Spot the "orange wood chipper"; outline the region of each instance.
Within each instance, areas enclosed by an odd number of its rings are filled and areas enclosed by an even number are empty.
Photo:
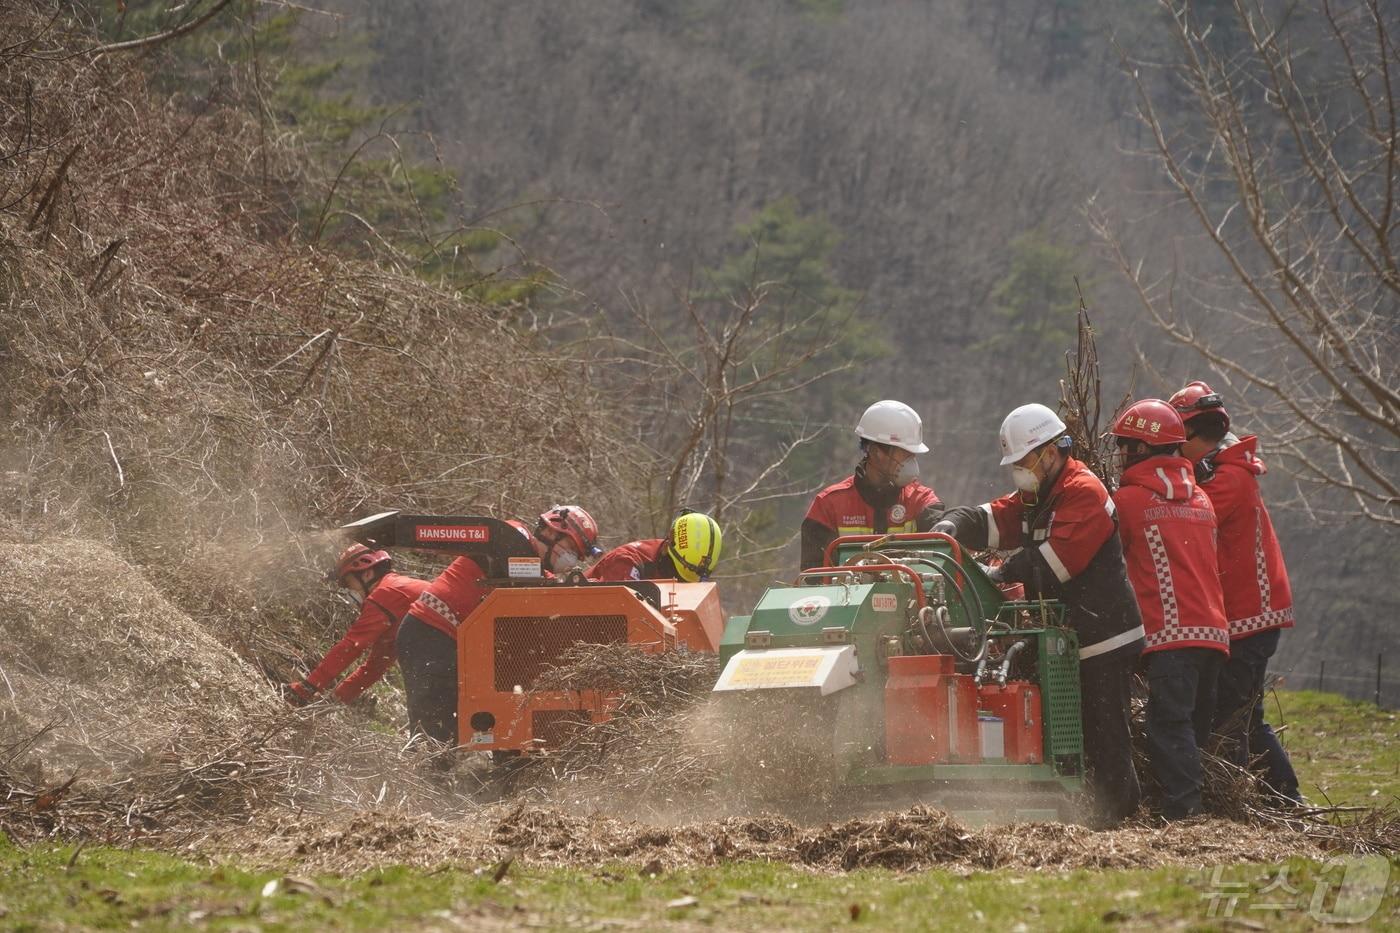
[[[377,514],[342,527],[354,540],[381,548],[421,550],[473,558],[485,570],[488,594],[457,630],[459,743],[472,749],[506,755],[544,750],[561,742],[577,724],[606,720],[621,696],[602,690],[544,691],[535,688],[536,679],[575,644],[628,644],[648,652],[675,650],[715,653],[725,626],[716,586],[713,582],[640,581],[595,584],[576,574],[558,578],[546,575],[528,539],[512,525],[490,517],[413,515],[395,511]]]

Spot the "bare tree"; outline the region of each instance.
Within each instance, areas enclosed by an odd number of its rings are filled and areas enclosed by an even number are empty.
[[[1161,256],[1128,245],[1130,227],[1095,209],[1090,216],[1151,320],[1172,340],[1198,351],[1298,482],[1302,500],[1320,489],[1342,490],[1353,505],[1343,513],[1400,525],[1400,390],[1396,362],[1400,341],[1400,270],[1397,266],[1397,87],[1400,58],[1392,35],[1394,7],[1370,0],[1338,10],[1327,0],[1274,15],[1264,0],[1236,0],[1228,30],[1201,23],[1184,0],[1161,0],[1179,52],[1161,83],[1154,83],[1147,65],[1123,59],[1137,93],[1137,110],[1154,145],[1149,149],[1200,231],[1199,241],[1211,269],[1203,272],[1180,259],[1164,270]],[[1170,119],[1163,98],[1183,90],[1190,105]]]
[[[840,343],[841,323],[828,308],[796,310],[772,296],[781,284],[759,281],[733,300],[706,299],[680,294],[677,308],[656,312],[634,301],[626,313],[627,332],[608,339],[612,368],[646,432],[637,443],[654,479],[647,511],[658,526],[685,506],[709,511],[723,526],[728,554],[743,561],[739,574],[726,570],[726,578],[767,576],[783,562],[776,555],[793,536],[774,537],[771,520],[780,501],[810,495],[814,490],[793,479],[795,457],[824,430],[825,424],[808,422],[801,415],[803,393],[852,364],[830,358]]]

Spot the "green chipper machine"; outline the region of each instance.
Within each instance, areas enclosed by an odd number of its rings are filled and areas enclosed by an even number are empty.
[[[793,584],[768,588],[750,615],[729,618],[720,649],[722,672],[714,688],[726,719],[763,719],[757,742],[770,759],[782,759],[775,747],[786,744],[800,751],[801,785],[811,786],[819,776],[841,790],[837,796],[864,806],[928,801],[974,821],[1071,818],[1084,781],[1077,638],[1065,624],[1062,603],[1023,599],[1019,587],[999,587],[954,538],[938,533],[839,536],[826,551],[826,566],[804,570]]]

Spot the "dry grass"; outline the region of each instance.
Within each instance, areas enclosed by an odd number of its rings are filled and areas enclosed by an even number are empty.
[[[0,22],[0,327],[7,336],[0,361],[0,514],[22,540],[71,534],[116,542],[176,604],[197,618],[220,617],[215,635],[247,657],[290,674],[295,656],[325,640],[332,618],[328,604],[310,585],[333,545],[309,531],[386,507],[528,515],[558,500],[585,500],[613,540],[633,483],[619,425],[583,365],[518,324],[516,309],[483,306],[399,272],[306,243],[298,227],[296,205],[321,199],[291,135],[268,135],[246,106],[247,76],[232,67],[207,89],[155,93],[144,71],[152,62],[82,54],[94,38],[71,20],[72,7],[49,0],[9,3]],[[267,631],[283,633],[278,644],[262,643]]]

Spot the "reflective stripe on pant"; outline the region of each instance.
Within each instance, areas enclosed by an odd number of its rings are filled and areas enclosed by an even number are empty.
[[[457,717],[457,646],[452,638],[409,613],[403,620],[396,639],[396,647],[405,686],[410,732],[424,734],[450,746],[458,743]]]
[[[1138,650],[1119,650],[1081,661],[1080,668],[1083,737],[1089,785],[1097,818],[1107,823],[1116,824],[1132,814],[1140,804],[1140,785],[1134,768],[1130,728],[1130,693],[1132,677],[1137,664]]]
[[[1147,654],[1148,696],[1146,735],[1152,769],[1162,790],[1162,814],[1169,819],[1180,819],[1203,812],[1201,797],[1203,774],[1200,751],[1209,737],[1214,715],[1218,675],[1225,659],[1224,653],[1208,648],[1184,648],[1157,651]]]
[[[1282,630],[1272,629],[1231,642],[1231,655],[1221,671],[1214,720],[1214,731],[1223,737],[1222,755],[1244,768],[1253,762],[1271,788],[1281,795],[1295,800],[1299,798],[1298,778],[1280,741],[1264,718],[1263,696],[1268,664],[1276,650]]]

